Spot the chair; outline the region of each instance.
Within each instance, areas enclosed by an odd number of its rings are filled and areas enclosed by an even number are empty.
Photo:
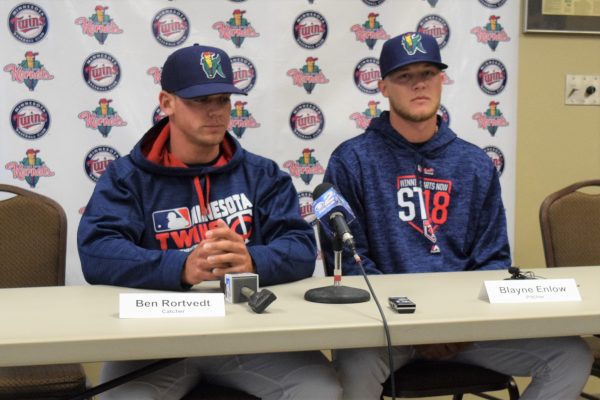
[[[461,400],[464,394],[474,394],[487,399],[494,399],[496,398],[482,393],[484,392],[508,389],[509,400],[517,400],[520,396],[515,380],[510,376],[478,366],[459,362],[419,360],[408,363],[397,370],[384,382],[381,398],[392,396],[392,379],[394,379],[395,392],[396,398],[418,398],[436,396],[452,395],[454,400]],[[326,275],[333,276],[333,266],[328,263],[326,257],[322,256]],[[317,234],[320,244],[324,241],[324,233],[319,221],[317,223]]]
[[[0,194],[13,197],[0,201],[0,266],[0,288],[6,288],[65,285],[66,236],[67,222],[64,211],[60,205],[51,199],[28,190],[0,183]],[[86,387],[86,377],[81,364],[64,364],[58,365],[7,367],[0,368],[0,399],[54,399],[75,395],[84,391]]]
[[[551,267],[600,265],[600,247],[598,243],[600,239],[600,180],[588,180],[575,183],[549,195],[545,198],[540,208],[540,223],[546,266]],[[591,375],[600,377],[600,335],[584,338],[591,347],[595,361],[592,368]],[[600,400],[598,397],[582,393],[581,398]]]

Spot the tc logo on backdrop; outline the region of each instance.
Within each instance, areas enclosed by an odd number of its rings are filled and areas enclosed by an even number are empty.
[[[109,6],[96,5],[94,12],[90,17],[79,17],[74,21],[75,25],[80,25],[82,30],[82,34],[89,36],[93,36],[98,42],[99,44],[103,45],[107,39],[109,34],[120,34],[124,32],[116,23],[110,15],[105,11],[109,9]]]
[[[12,81],[25,84],[25,85],[30,91],[34,90],[40,80],[51,80],[55,78],[36,57],[40,54],[38,52],[28,51],[24,54],[25,58],[18,64],[9,64],[5,65],[3,70],[11,74]]]
[[[48,19],[46,14],[42,8],[35,4],[31,3],[23,3],[13,8],[9,14],[8,21],[10,31],[15,39],[27,44],[33,44],[38,42],[46,37],[48,30]]]

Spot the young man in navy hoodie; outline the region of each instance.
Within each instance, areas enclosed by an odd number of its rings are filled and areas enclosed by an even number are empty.
[[[218,48],[194,45],[176,51],[168,57],[162,69],[160,106],[166,117],[150,129],[128,155],[112,162],[97,184],[79,225],[78,246],[84,276],[89,283],[153,289],[184,291],[203,281],[218,280],[227,273],[253,272],[259,275],[261,286],[300,280],[312,275],[316,257],[316,248],[313,230],[300,216],[296,191],[288,174],[283,173],[273,161],[245,151],[227,130],[231,112],[231,94],[245,94],[234,86],[231,63],[227,54]],[[339,399],[342,392],[334,371],[324,356],[316,352],[304,352],[192,358],[142,377],[106,392],[101,399],[180,399],[196,384],[200,376],[218,384],[237,388],[263,399]],[[123,375],[149,362],[106,362],[101,379],[105,381]]]
[[[382,79],[379,83],[380,92],[389,100],[390,110],[373,119],[366,132],[341,144],[331,155],[324,180],[336,186],[356,214],[357,223],[351,224],[358,253],[368,274],[408,273],[508,268],[511,263],[505,216],[497,171],[487,155],[479,148],[459,138],[437,114],[442,90],[442,70],[448,67],[441,60],[438,44],[432,36],[409,32],[388,40],[383,46],[379,61]],[[568,400],[577,398],[588,378],[592,361],[589,348],[579,337],[514,340],[393,347],[395,369],[416,358],[447,359],[476,364],[514,376],[532,376],[532,382],[521,396],[521,400]],[[390,374],[387,349],[349,349],[336,352],[336,364],[346,399],[369,400],[379,399],[383,383]],[[352,259],[346,258],[343,266],[345,275],[361,274]]]

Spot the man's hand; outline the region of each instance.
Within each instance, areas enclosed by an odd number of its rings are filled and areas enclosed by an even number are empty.
[[[462,342],[458,343],[431,344],[423,345],[419,345],[413,346],[418,354],[427,359],[444,359],[449,358],[457,354],[472,343],[470,342]]]
[[[218,220],[215,227],[208,231],[204,240],[191,252],[186,261],[182,275],[182,282],[190,285],[194,285],[206,280],[218,280],[227,273],[256,272],[252,261],[242,237],[230,229],[224,221]]]

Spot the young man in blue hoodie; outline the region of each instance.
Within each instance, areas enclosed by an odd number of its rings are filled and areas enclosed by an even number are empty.
[[[261,286],[300,280],[312,275],[316,257],[316,248],[313,230],[300,216],[297,195],[289,176],[281,171],[275,162],[245,151],[227,130],[231,112],[230,94],[245,94],[233,85],[233,74],[229,56],[218,48],[194,45],[176,51],[168,57],[162,69],[160,107],[167,116],[148,131],[128,155],[112,162],[97,184],[79,225],[78,246],[84,276],[89,283],[164,290],[187,290],[200,282],[220,279],[227,273],[253,272],[259,274]],[[341,390],[333,368],[320,352],[306,352],[191,358],[105,392],[101,399],[180,399],[197,383],[200,376],[215,383],[236,388],[264,399],[339,399]],[[106,381],[132,371],[149,362],[106,362],[101,379]]]
[[[413,32],[409,32],[388,40],[383,46],[379,61],[382,79],[379,83],[380,92],[389,100],[390,110],[373,119],[366,132],[341,144],[331,156],[324,179],[337,187],[355,213],[357,222],[351,225],[358,253],[368,274],[409,273],[509,268],[511,263],[505,216],[497,171],[487,155],[479,148],[459,138],[437,114],[442,90],[442,70],[448,67],[441,60],[438,44],[433,37]],[[532,377],[532,382],[521,396],[521,400],[569,400],[577,398],[588,378],[592,361],[589,348],[579,337],[514,340],[393,347],[395,369],[416,358],[447,359],[480,365],[510,375]],[[379,399],[383,383],[390,374],[387,349],[351,349],[336,351],[336,364],[346,399],[369,400]],[[346,258],[343,266],[345,275],[361,274],[352,259]]]

